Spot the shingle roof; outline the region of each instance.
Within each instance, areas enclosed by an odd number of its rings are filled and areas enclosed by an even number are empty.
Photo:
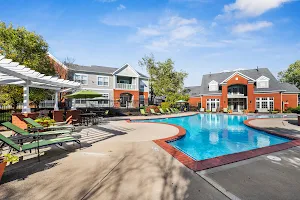
[[[111,67],[99,66],[96,65],[86,66],[75,64],[70,64],[66,66],[73,71],[84,72],[99,73],[108,74],[112,74],[117,70],[120,68]],[[148,78],[147,76],[137,71],[138,74],[143,78]]]
[[[280,83],[280,84],[282,88],[282,89],[287,90],[284,92],[288,92],[287,93],[289,92],[294,93],[300,93],[300,91],[295,85],[288,83]]]
[[[190,90],[188,92],[189,96],[193,97],[198,96],[200,96],[201,88],[201,86],[191,86],[189,87],[185,87],[186,90]]]
[[[255,88],[256,93],[257,92],[268,91],[274,91],[283,90],[281,85],[280,83],[269,70],[268,68],[260,68],[256,69],[242,70],[235,71],[218,73],[203,75],[202,81],[201,94],[206,94],[221,93],[221,90],[217,91],[209,91],[208,84],[213,80],[217,81],[219,84],[236,72],[238,72],[246,76],[255,80],[262,76],[265,76],[269,78],[269,88]]]

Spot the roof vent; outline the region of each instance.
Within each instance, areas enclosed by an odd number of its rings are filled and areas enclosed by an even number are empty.
[[[259,71],[258,65],[256,70]]]

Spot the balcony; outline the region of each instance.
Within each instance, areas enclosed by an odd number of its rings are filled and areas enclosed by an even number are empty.
[[[136,85],[132,84],[121,83],[117,83],[116,85],[116,89],[131,90],[136,90]]]
[[[236,92],[238,93],[232,93],[234,92],[230,93],[228,91],[227,97],[230,98],[246,98],[247,96],[248,95],[242,93]]]

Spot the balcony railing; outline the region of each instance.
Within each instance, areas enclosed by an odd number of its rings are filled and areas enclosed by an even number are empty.
[[[135,90],[136,89],[136,85],[132,84],[118,83],[116,85],[117,90],[118,89],[131,90]]]

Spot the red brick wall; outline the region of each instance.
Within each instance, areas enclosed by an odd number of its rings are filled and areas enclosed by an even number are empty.
[[[246,84],[248,84],[248,80],[237,74],[229,80],[227,82],[227,86],[238,84],[248,85]],[[236,80],[237,79],[239,80]]]
[[[118,108],[119,106],[120,108],[120,103],[116,100],[118,100],[120,99],[120,95],[123,93],[128,93],[133,95],[133,107],[139,107],[139,96],[140,92],[139,91],[123,90],[115,90],[114,88],[114,106]]]
[[[199,102],[200,104],[201,102],[201,97],[190,97],[188,103],[189,101],[190,106],[194,106],[197,107]]]
[[[222,96],[220,95],[218,96],[203,96],[202,99],[202,108],[205,108],[206,110],[207,104],[207,99],[220,99],[220,109],[223,109],[221,108]]]
[[[226,108],[228,108],[228,96],[227,98],[228,92],[228,86],[226,85],[222,85],[222,102],[221,100],[220,105],[221,109]]]
[[[254,85],[253,83],[249,83],[247,86],[248,104],[247,110],[254,112],[255,110],[255,104],[254,89]]]
[[[68,110],[66,113],[66,118],[68,119],[69,118],[71,122],[74,118],[74,120],[80,120],[80,115],[79,117],[80,111],[81,110]]]
[[[39,113],[37,112],[35,113],[13,113],[12,116],[12,124],[13,124],[23,129],[27,129],[27,123],[22,119],[26,118],[30,118],[35,119],[39,116]]]
[[[255,99],[259,97],[273,97],[274,99],[274,109],[279,110],[281,110],[281,94],[279,93],[267,93],[263,94],[254,94],[254,99]],[[255,109],[255,103],[254,105],[254,111]]]
[[[282,101],[286,103],[287,103],[289,104],[285,104],[285,109],[290,107],[293,108],[297,107],[298,105],[298,94],[282,94]]]

